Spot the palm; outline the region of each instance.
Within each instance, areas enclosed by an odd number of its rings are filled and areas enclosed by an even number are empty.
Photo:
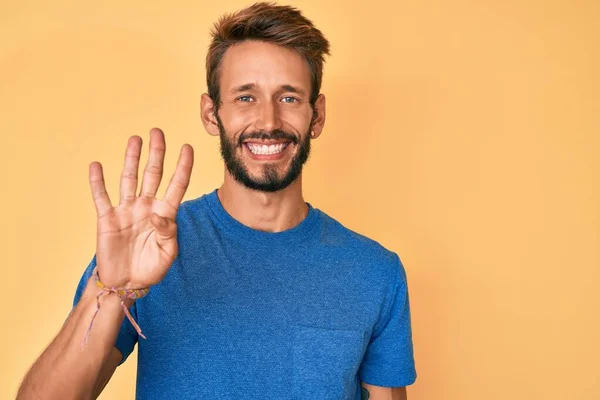
[[[90,182],[98,213],[96,261],[101,279],[108,286],[143,288],[156,284],[163,279],[178,252],[175,221],[178,207],[188,186],[193,162],[193,149],[188,145],[183,145],[175,173],[162,200],[154,198],[161,179],[165,148],[164,138],[160,129],[151,130],[150,153],[139,197],[135,195],[137,184],[137,173],[141,148],[141,138],[134,136],[130,138],[126,153],[125,164],[121,178],[121,202],[116,208],[111,205],[105,190],[101,166],[97,168],[93,162],[90,168]]]
[[[166,216],[164,203],[159,200],[153,199],[137,198],[132,206],[117,206],[98,220],[97,245],[97,252],[96,257],[98,265],[113,265],[121,267],[119,281],[127,280],[134,287],[147,287],[160,281],[164,276],[177,253],[177,243],[176,238],[170,238],[161,245],[158,244],[158,238],[156,230],[150,221],[150,216],[152,212],[174,219],[172,215]]]

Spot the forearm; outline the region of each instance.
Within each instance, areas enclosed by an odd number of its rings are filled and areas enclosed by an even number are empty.
[[[118,296],[114,294],[100,296],[100,311],[95,318],[87,341],[82,349],[82,343],[96,309],[96,296],[99,291],[91,278],[80,300],[58,334],[29,370],[22,383],[16,400],[23,400],[43,398],[48,399],[71,399],[92,398],[95,385],[101,369],[111,352],[124,317],[124,313]]]

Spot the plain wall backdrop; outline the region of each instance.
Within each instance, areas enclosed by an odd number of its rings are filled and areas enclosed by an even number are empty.
[[[323,135],[313,143],[313,154],[305,169],[305,198],[352,229],[373,238],[399,254],[408,273],[418,380],[409,390],[410,400],[600,399],[599,246],[600,116],[600,3],[596,1],[308,1],[286,2],[300,8],[331,41],[332,53],[325,66],[322,91],[327,97],[327,121]],[[0,3],[0,94],[1,252],[2,256],[0,398],[13,398],[23,375],[60,328],[70,310],[76,284],[95,251],[96,215],[88,183],[88,163],[102,162],[111,200],[118,202],[118,184],[127,138],[135,133],[144,139],[141,168],[146,164],[150,128],[157,126],[165,131],[167,146],[165,172],[159,193],[162,197],[183,143],[190,143],[195,149],[195,167],[185,201],[199,196],[221,185],[223,172],[217,139],[206,134],[199,117],[199,98],[206,91],[204,64],[211,26],[221,14],[252,4],[246,1],[34,1]],[[130,399],[134,398],[136,353],[116,373],[101,399]]]

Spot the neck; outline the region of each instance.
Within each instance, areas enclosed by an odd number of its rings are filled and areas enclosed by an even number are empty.
[[[269,232],[279,232],[290,229],[298,225],[306,216],[308,212],[308,207],[303,199],[302,190],[301,175],[291,184],[286,188],[279,191],[270,193],[251,190],[233,179],[233,178],[225,168],[225,177],[223,185],[219,188],[217,193],[220,201],[227,213],[242,224],[254,229]]]

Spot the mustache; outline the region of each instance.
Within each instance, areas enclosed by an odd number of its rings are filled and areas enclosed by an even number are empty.
[[[290,133],[286,132],[282,130],[275,130],[270,132],[262,131],[258,131],[241,134],[238,141],[238,145],[241,146],[243,142],[250,139],[263,140],[286,140],[298,145],[299,140],[296,136]]]

